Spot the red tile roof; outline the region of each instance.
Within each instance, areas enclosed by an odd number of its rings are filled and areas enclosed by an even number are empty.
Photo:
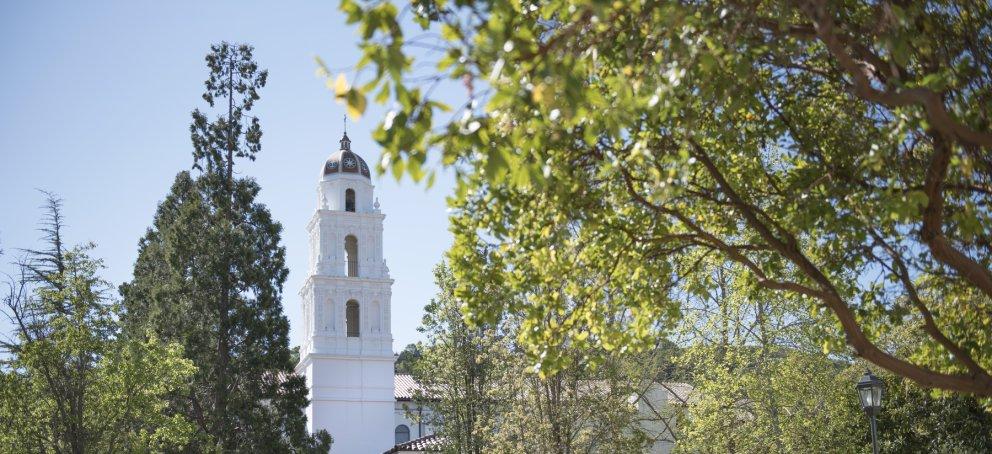
[[[405,401],[409,401],[413,399],[415,392],[421,389],[418,383],[414,380],[412,376],[408,374],[394,374],[394,396],[396,400]]]
[[[437,435],[429,435],[413,440],[399,444],[387,451],[383,454],[391,454],[407,452],[439,452],[444,439]]]

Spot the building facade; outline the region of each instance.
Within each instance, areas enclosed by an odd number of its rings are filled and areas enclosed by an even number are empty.
[[[435,420],[433,412],[429,405],[419,402],[415,399],[417,392],[420,388],[419,384],[409,374],[396,374],[394,378],[395,416],[394,441],[396,445],[430,436],[435,433],[435,428],[430,423]]]

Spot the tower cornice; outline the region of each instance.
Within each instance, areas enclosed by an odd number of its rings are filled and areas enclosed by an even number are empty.
[[[394,282],[392,278],[353,277],[345,276],[337,276],[314,274],[310,274],[305,280],[302,285],[299,293],[301,297],[308,287],[312,286],[314,282],[322,281],[324,282],[349,285],[356,287],[376,287],[386,283],[389,289]]]
[[[322,214],[326,215],[331,214],[336,216],[340,215],[342,219],[369,220],[373,221],[377,220],[381,222],[385,219],[386,215],[382,213],[374,212],[351,212],[334,210],[320,209],[316,209],[306,227],[309,230],[313,228],[315,223],[318,222]]]

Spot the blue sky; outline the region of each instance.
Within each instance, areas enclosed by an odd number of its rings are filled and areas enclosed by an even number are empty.
[[[6,272],[17,248],[37,245],[37,225],[42,197],[34,188],[50,189],[64,197],[70,242],[97,242],[95,255],[106,260],[105,277],[116,285],[130,279],[140,237],[150,225],[157,203],[165,196],[176,173],[191,166],[188,124],[192,108],[205,106],[200,98],[207,72],[203,59],[211,44],[223,40],[254,44],[256,61],[269,70],[269,81],[254,112],[261,118],[264,148],[254,163],[240,162],[239,173],[256,178],[263,188],[260,198],[282,225],[290,272],[282,301],[292,326],[291,341],[296,346],[302,341],[300,301],[297,292],[305,277],[308,251],[304,227],[315,209],[317,180],[325,158],[338,147],[343,110],[315,74],[314,56],[320,55],[331,68],[350,68],[358,59],[356,30],[347,26],[335,2],[134,2],[5,2],[0,8],[0,169],[0,246],[6,253],[0,259]],[[393,315],[394,351],[417,339],[422,309],[435,292],[431,271],[451,242],[444,199],[451,191],[452,179],[445,175],[429,190],[408,180],[397,183],[391,176],[373,178],[385,218],[385,254],[393,279]],[[359,122],[348,120],[353,149],[373,164],[380,155],[369,135],[384,111],[374,105]]]

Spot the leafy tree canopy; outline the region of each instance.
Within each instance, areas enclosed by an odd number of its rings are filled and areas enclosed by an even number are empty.
[[[431,181],[433,169],[423,169],[429,152],[454,169],[459,183],[451,203],[455,244],[449,259],[462,295],[493,279],[528,294],[526,299],[464,307],[471,320],[492,320],[507,311],[525,315],[521,340],[548,371],[566,365],[558,347],[564,344],[619,349],[648,344],[681,317],[684,293],[700,293],[712,285],[698,262],[713,255],[745,267],[753,286],[799,298],[811,314],[822,314],[822,349],[837,352],[849,347],[868,361],[925,386],[992,396],[992,256],[988,199],[992,177],[992,119],[989,115],[992,7],[986,2],[828,2],[824,0],[727,2],[417,1],[405,9],[383,0],[366,4],[342,0],[341,7],[363,36],[359,78],[349,85],[342,75],[333,87],[355,115],[364,112],[367,96],[394,106],[373,136],[384,149],[379,170]],[[898,353],[879,347],[878,338],[909,320],[917,320],[926,340],[911,351]],[[464,85],[464,96],[452,107],[439,102],[436,87]],[[565,285],[554,285],[559,276],[571,277]]]
[[[443,451],[453,453],[483,453],[492,448],[499,426],[496,422],[509,416],[505,415],[509,391],[505,380],[513,373],[509,345],[505,333],[499,323],[468,326],[464,321],[459,310],[460,301],[454,295],[455,283],[450,269],[443,262],[434,268],[435,283],[440,291],[424,308],[424,317],[418,330],[426,336],[421,350],[422,356],[412,363],[413,376],[421,386],[414,397],[431,410],[424,416],[425,422],[437,428],[437,433],[444,437]],[[492,293],[481,297],[491,297]]]
[[[443,263],[435,267],[435,280],[440,292],[426,307],[420,331],[424,333],[423,357],[414,363],[414,377],[421,386],[416,398],[431,411],[422,416],[444,439],[441,451],[455,453],[511,452],[553,453],[574,452],[642,452],[651,440],[643,423],[656,418],[649,414],[640,414],[634,399],[646,392],[645,376],[657,371],[651,358],[639,357],[635,366],[633,357],[620,358],[615,355],[607,365],[593,370],[580,361],[590,352],[577,350],[568,351],[576,360],[576,366],[542,377],[537,375],[513,340],[520,325],[513,316],[493,323],[467,324],[459,309],[466,301],[455,296],[456,283],[450,269]],[[485,291],[473,294],[472,298],[490,301],[512,298],[506,289],[491,285]]]
[[[194,427],[190,420],[167,409],[169,394],[185,391],[195,368],[178,343],[165,343],[156,338],[130,337],[120,331],[120,305],[111,298],[110,285],[98,276],[103,264],[89,255],[93,245],[70,247],[64,244],[61,200],[49,194],[43,228],[44,248],[28,250],[18,265],[19,274],[8,281],[8,292],[3,298],[3,312],[12,323],[13,333],[0,341],[0,435],[1,451],[51,453],[176,451],[192,439]]]

